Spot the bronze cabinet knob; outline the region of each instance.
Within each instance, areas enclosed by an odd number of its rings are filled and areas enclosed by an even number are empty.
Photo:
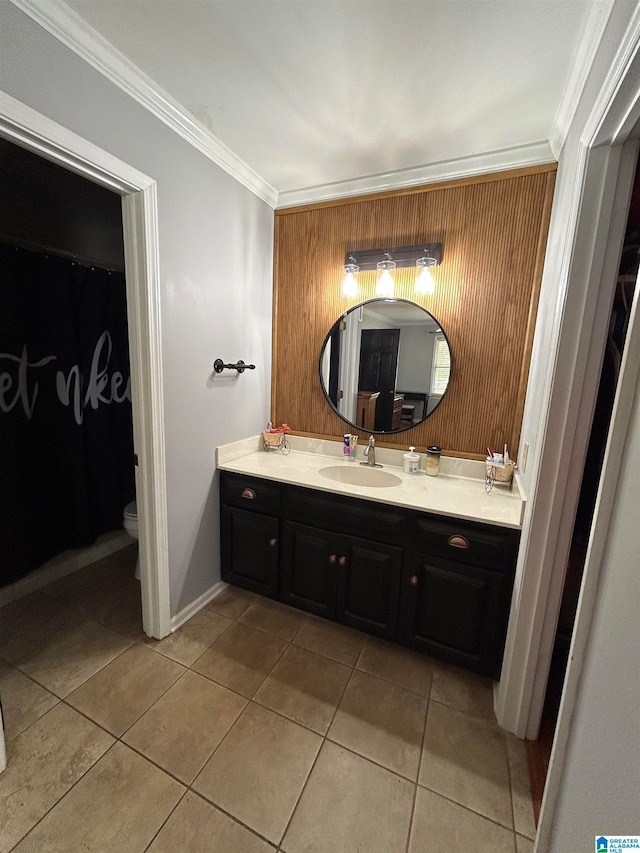
[[[417,575],[413,575],[410,579],[410,584],[413,586],[417,586],[419,582],[418,576]]]
[[[337,559],[335,554],[331,554],[329,558],[329,563],[331,564],[335,564],[336,560]]]
[[[338,560],[339,565],[341,566],[345,566],[347,561],[347,559],[345,556],[341,556]]]
[[[269,545],[272,546],[272,547],[277,545],[277,539],[275,538],[271,538],[269,541]]]

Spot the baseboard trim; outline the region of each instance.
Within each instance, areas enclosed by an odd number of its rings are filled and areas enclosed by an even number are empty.
[[[227,588],[228,584],[221,581],[215,584],[171,618],[171,632],[174,632],[195,615]]]

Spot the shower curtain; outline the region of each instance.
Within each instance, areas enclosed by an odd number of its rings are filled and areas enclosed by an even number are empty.
[[[134,463],[125,283],[123,273],[83,265],[62,257],[0,244],[0,587],[13,582],[66,549],[90,546],[100,534],[122,527],[123,507],[135,497]]]

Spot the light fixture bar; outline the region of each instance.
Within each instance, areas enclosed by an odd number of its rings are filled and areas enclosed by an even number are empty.
[[[378,269],[378,264],[390,256],[397,268],[415,267],[417,260],[426,256],[435,259],[435,265],[440,265],[442,257],[442,243],[423,243],[413,246],[382,248],[362,250],[349,250],[345,256],[345,264],[353,263],[358,265],[360,271],[373,270]]]

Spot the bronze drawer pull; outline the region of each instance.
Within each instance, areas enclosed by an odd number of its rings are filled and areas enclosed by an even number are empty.
[[[347,559],[345,556],[341,556],[338,560],[339,565],[343,567],[344,566],[346,565]]]
[[[277,539],[275,538],[271,538],[269,541],[269,545],[273,547],[277,545]]]
[[[464,536],[458,535],[451,535],[448,540],[448,544],[452,547],[464,549],[469,549],[469,541]]]
[[[256,495],[255,491],[249,488],[245,488],[242,492],[241,494],[242,498],[250,500],[256,499]]]
[[[418,576],[414,575],[410,577],[410,584],[413,586],[417,586],[419,581]]]

